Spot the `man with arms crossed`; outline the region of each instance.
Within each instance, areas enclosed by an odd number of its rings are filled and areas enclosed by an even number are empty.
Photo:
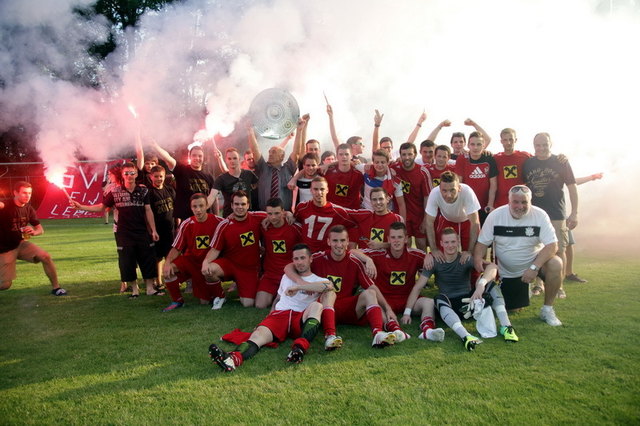
[[[562,280],[562,261],[557,255],[557,238],[548,216],[542,209],[531,205],[532,194],[530,189],[523,185],[516,185],[509,190],[509,204],[501,207],[490,213],[482,229],[474,252],[475,268],[479,271],[483,270],[483,260],[489,247],[493,242],[502,283],[501,287],[508,310],[518,309],[529,305],[529,285],[539,276],[544,280],[547,288],[544,305],[540,314],[540,318],[552,326],[563,325],[555,314],[553,303]]]
[[[209,348],[209,356],[225,372],[233,371],[245,361],[254,356],[261,347],[271,342],[283,342],[288,336],[295,339],[286,360],[292,363],[301,363],[306,352],[320,327],[320,317],[322,310],[322,306],[317,300],[320,294],[331,291],[333,286],[311,272],[311,252],[305,244],[298,244],[292,247],[294,269],[303,284],[298,285],[286,276],[282,277],[274,310],[259,324],[250,336],[248,341],[241,344],[232,352],[226,353],[213,343]]]

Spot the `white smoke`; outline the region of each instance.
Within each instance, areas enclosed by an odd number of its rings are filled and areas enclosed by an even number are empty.
[[[38,148],[47,164],[69,164],[78,152],[91,158],[105,158],[132,146],[137,125],[141,125],[145,139],[153,138],[168,149],[187,145],[206,124],[208,133],[227,134],[247,111],[254,96],[267,87],[284,87],[296,97],[303,112],[311,112],[308,136],[321,140],[324,149],[331,149],[323,91],[333,106],[339,135],[343,139],[358,134],[370,143],[374,108],[385,114],[380,134],[391,136],[397,145],[406,139],[424,108],[429,116],[417,141],[421,141],[442,119],[449,118],[454,125],[442,131],[437,143],[447,143],[452,131],[471,131],[463,125],[464,118],[471,117],[493,136],[492,151],[500,152],[499,131],[506,126],[518,130],[518,149],[532,151],[533,135],[543,130],[552,134],[554,152],[567,154],[577,177],[604,170],[605,179],[581,186],[579,239],[614,239],[640,230],[633,213],[620,214],[620,202],[632,213],[640,208],[636,190],[630,193],[625,182],[639,182],[640,176],[632,152],[630,124],[634,122],[639,91],[640,59],[633,49],[640,37],[638,5],[633,1],[538,0],[453,1],[327,1],[305,2],[286,0],[233,2],[196,0],[181,2],[144,16],[136,33],[122,34],[121,46],[98,69],[102,90],[92,89],[62,81],[72,73],[97,65],[82,54],[90,42],[104,40],[107,34],[104,20],[83,21],[70,13],[73,7],[90,1],[26,1],[1,3],[0,10],[3,44],[0,48],[0,76],[3,81],[0,129],[27,116],[36,121],[40,129]],[[234,138],[241,149],[247,146],[242,130]],[[140,115],[136,121],[126,108],[131,103]]]

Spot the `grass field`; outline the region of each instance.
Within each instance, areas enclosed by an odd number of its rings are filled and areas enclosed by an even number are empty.
[[[597,255],[579,254],[576,269],[591,281],[586,285],[566,283],[568,299],[558,301],[556,311],[565,326],[553,328],[540,321],[537,316],[542,300],[534,297],[532,306],[511,318],[522,341],[510,345],[498,338],[486,340],[474,353],[467,353],[449,328],[444,343],[424,342],[416,338],[383,350],[371,349],[368,329],[340,326],[339,332],[345,339],[345,348],[331,354],[322,351],[319,338],[301,365],[286,365],[288,345],[275,349],[264,349],[234,373],[224,375],[207,357],[207,346],[235,327],[249,332],[267,311],[241,308],[237,300],[226,304],[220,312],[199,305],[188,294],[186,308],[167,314],[161,312],[169,297],[142,296],[133,301],[120,294],[112,227],[101,224],[100,218],[70,221],[44,221],[46,234],[33,240],[53,254],[67,297],[53,297],[40,265],[18,264],[18,278],[10,290],[0,293],[0,424],[298,424],[302,423],[375,424],[553,424],[559,423],[602,424],[638,424],[640,420],[640,345],[636,339],[640,334],[639,263],[636,258],[600,259]],[[416,336],[415,321],[406,331]]]

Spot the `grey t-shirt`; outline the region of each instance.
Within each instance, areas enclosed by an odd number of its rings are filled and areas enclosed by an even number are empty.
[[[474,266],[472,256],[465,263],[461,264],[460,261],[461,254],[459,252],[455,259],[451,262],[442,262],[434,261],[434,266],[430,269],[423,269],[422,275],[428,278],[435,273],[435,281],[439,289],[440,293],[445,295],[450,298],[454,298],[468,295],[471,291],[470,278],[471,271]]]

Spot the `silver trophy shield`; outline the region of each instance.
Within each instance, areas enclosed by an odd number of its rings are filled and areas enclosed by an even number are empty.
[[[300,114],[299,107],[295,98],[288,92],[282,89],[276,88],[270,88],[259,93],[252,101],[249,112],[249,116],[252,121],[256,134],[264,138],[275,140],[282,139],[295,130]]]

